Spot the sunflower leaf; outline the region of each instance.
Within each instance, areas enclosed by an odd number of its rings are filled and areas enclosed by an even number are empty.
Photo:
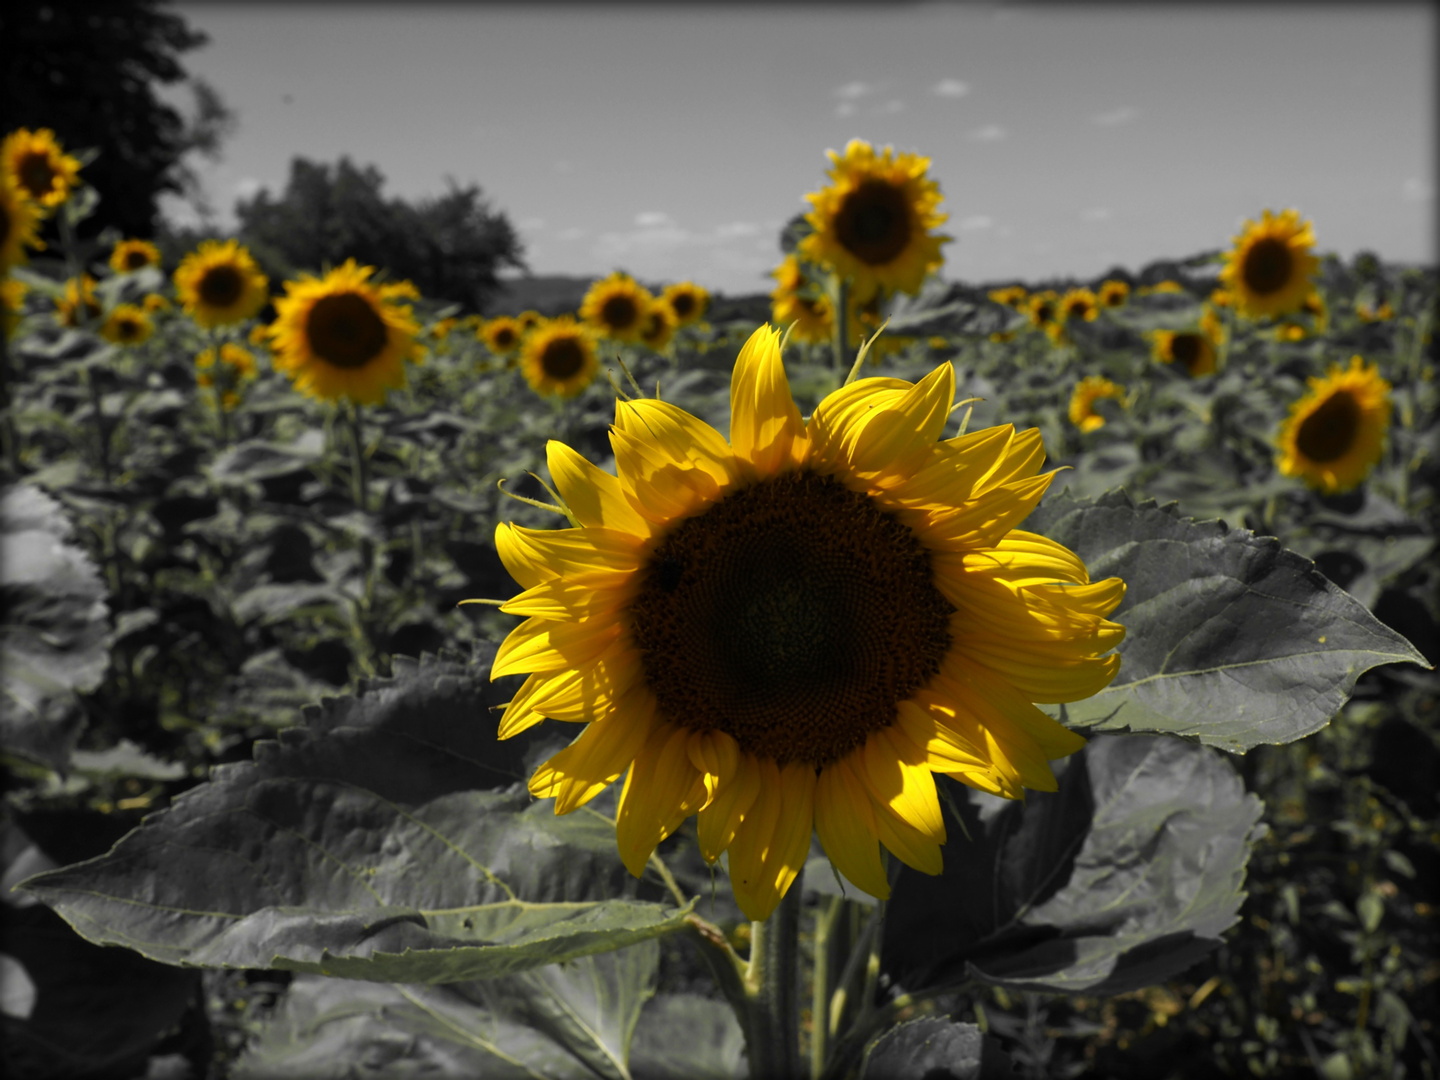
[[[860,1080],[994,1080],[1012,1075],[1012,1062],[994,1039],[982,1033],[977,1026],[940,1017],[928,1017],[898,1024],[884,1032],[868,1049],[860,1073]]]
[[[1153,984],[1180,973],[1220,943],[1220,934],[1238,919],[1245,866],[1263,807],[1220,753],[1182,740],[1155,736],[1100,736],[1057,768],[1060,789],[1054,793],[1030,792],[1024,804],[973,793],[962,802],[965,830],[974,842],[956,836],[946,847],[944,872],[935,878],[904,868],[895,886],[886,919],[883,961],[887,973],[907,992],[972,978],[1015,989],[1062,993],[1116,994]]]
[[[1199,522],[1181,517],[1176,507],[1134,502],[1124,491],[1112,491],[1093,501],[1060,495],[1041,504],[1024,526],[1072,549],[1083,559],[1093,580],[1117,575],[1127,583],[1127,596],[1111,618],[1127,628],[1119,674],[1106,689],[1086,700],[1044,708],[1068,726],[1087,730],[1182,734],[1229,751],[1242,752],[1260,744],[1283,744],[1313,733],[1337,714],[1365,670],[1398,661],[1429,665],[1412,644],[1377,620],[1363,605],[1325,578],[1311,561],[1281,547],[1278,541],[1217,521]]]
[[[487,682],[492,645],[475,664],[450,657],[395,658],[395,678],[368,684],[359,694],[307,709],[306,724],[256,746],[254,762],[227,766],[122,839],[107,855],[31,878],[25,886],[94,943],[124,945],[156,960],[187,966],[281,969],[374,980],[437,983],[494,977],[632,944],[681,928],[686,910],[634,899],[636,887],[617,856],[613,822],[588,809],[557,818],[550,803],[535,803],[516,781],[525,773],[526,738],[497,743],[493,707],[506,699]]]

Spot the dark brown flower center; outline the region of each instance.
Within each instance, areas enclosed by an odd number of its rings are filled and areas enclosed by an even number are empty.
[[[911,225],[909,209],[903,190],[882,180],[870,180],[863,183],[844,198],[835,220],[835,231],[840,244],[859,260],[873,266],[880,266],[891,262],[905,250],[911,239]]]
[[[142,325],[132,317],[122,317],[117,322],[117,333],[121,340],[126,341],[132,340],[140,335]]]
[[[672,309],[681,320],[685,319],[696,310],[696,297],[692,294],[683,292],[672,296],[670,301]]]
[[[243,293],[245,282],[239,269],[231,265],[223,264],[210,267],[203,274],[198,284],[197,289],[200,299],[209,306],[219,308],[227,308],[236,303]]]
[[[1193,369],[1202,357],[1202,344],[1199,333],[1176,333],[1171,342],[1170,351],[1172,360],[1180,362],[1188,369]]]
[[[1302,455],[1311,461],[1323,464],[1334,461],[1344,456],[1352,447],[1359,429],[1360,407],[1353,394],[1346,390],[1337,390],[1302,421],[1296,436],[1296,446]]]
[[[17,176],[22,186],[26,188],[34,198],[41,199],[52,193],[56,172],[52,166],[48,155],[42,152],[30,152],[21,157],[17,172]]]
[[[1284,241],[1268,236],[1253,244],[1244,258],[1242,269],[1242,279],[1251,292],[1262,296],[1277,292],[1290,282],[1294,262],[1293,255]]]
[[[614,330],[624,330],[634,325],[639,316],[639,308],[634,299],[627,295],[614,295],[607,298],[601,307],[601,318],[605,325]]]
[[[388,343],[386,325],[371,303],[358,294],[346,292],[324,296],[315,302],[306,320],[305,332],[311,351],[321,359],[335,366],[348,369],[362,368],[378,357]]]
[[[797,759],[820,767],[842,757],[895,719],[898,704],[934,677],[950,644],[949,619],[954,610],[933,584],[929,555],[909,528],[833,478],[802,471],[786,473],[728,495],[701,514],[683,521],[654,550],[629,616],[646,679],[667,719],[696,730],[718,729],[734,737],[747,752],[783,763]]]
[[[493,332],[492,340],[496,347],[502,350],[508,349],[514,344],[516,335],[514,329],[508,326],[498,328]]]
[[[143,268],[150,264],[150,260],[148,254],[142,250],[132,249],[126,253],[124,260],[124,264],[128,270],[135,270]]]
[[[1078,318],[1082,319],[1089,313],[1089,305],[1087,301],[1081,300],[1072,300],[1067,307],[1067,318],[1073,319]]]
[[[1034,310],[1036,321],[1040,323],[1044,323],[1053,321],[1055,312],[1053,306],[1047,302],[1036,306]]]
[[[574,376],[582,370],[585,360],[584,350],[580,342],[572,337],[558,337],[546,344],[541,355],[541,366],[546,376],[554,380],[565,380]]]

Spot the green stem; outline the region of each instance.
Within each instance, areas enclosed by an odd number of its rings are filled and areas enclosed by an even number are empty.
[[[352,491],[354,500],[361,513],[368,513],[368,483],[367,466],[362,433],[360,404],[352,402],[347,411],[346,419],[350,443],[352,471]]]
[[[832,975],[843,955],[844,938],[840,925],[845,912],[845,901],[837,897],[829,897],[817,917],[814,938],[814,961],[811,1015],[812,1019],[812,1035],[810,1045],[810,1076],[818,1079],[824,1067],[830,1029],[829,1022]]]
[[[772,915],[762,922],[753,922],[750,958],[744,977],[748,1003],[743,1022],[752,1080],[789,1080],[802,1075],[798,1038],[798,958],[799,916],[803,890],[803,868]]]
[[[106,425],[100,393],[94,377],[93,369],[87,362],[83,369],[86,386],[90,396],[97,436],[99,462],[104,480],[107,485],[112,482],[112,471],[110,459],[110,435]]]
[[[846,368],[845,360],[848,332],[847,319],[848,297],[848,280],[837,273],[833,278],[834,286],[832,293],[832,319],[834,350],[831,366],[838,372],[843,373]]]

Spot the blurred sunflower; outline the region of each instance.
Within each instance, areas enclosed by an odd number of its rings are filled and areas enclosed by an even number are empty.
[[[1283,321],[1276,325],[1274,332],[1276,340],[1284,342],[1297,342],[1304,341],[1309,335],[1307,328],[1298,322]]]
[[[520,357],[520,368],[527,382],[536,393],[545,397],[571,398],[581,393],[594,379],[600,369],[593,331],[588,324],[579,323],[568,315],[555,319],[544,322],[525,336]]]
[[[1383,302],[1374,308],[1367,304],[1361,303],[1356,305],[1355,310],[1357,316],[1362,322],[1367,323],[1391,320],[1395,314],[1389,302]]]
[[[662,299],[653,302],[644,314],[640,338],[641,342],[654,352],[662,352],[668,347],[677,328],[676,320],[671,305]]]
[[[43,128],[33,132],[22,127],[9,134],[0,145],[0,168],[12,175],[19,186],[42,210],[48,211],[66,201],[72,189],[79,184],[80,161],[65,153],[51,129]]]
[[[814,344],[829,341],[832,334],[831,305],[828,299],[818,294],[806,275],[797,257],[790,253],[771,273],[778,283],[771,293],[772,322],[783,327],[793,326],[792,335],[797,342]]]
[[[1068,290],[1061,298],[1059,305],[1060,317],[1066,321],[1094,321],[1098,316],[1099,302],[1095,293],[1090,289],[1082,287]]]
[[[380,404],[389,389],[405,386],[405,361],[421,361],[424,352],[415,340],[420,329],[409,306],[399,301],[413,296],[414,290],[408,283],[378,284],[368,281],[375,268],[361,267],[352,259],[318,279],[308,274],[295,281],[285,281],[286,295],[275,301],[277,316],[269,331],[276,369],[286,373],[300,392],[325,401],[346,398],[360,404]]]
[[[188,315],[201,327],[214,328],[233,324],[254,316],[268,300],[268,279],[259,269],[248,250],[232,239],[227,241],[202,241],[197,250],[186,255],[174,273],[177,298]]]
[[[257,364],[252,352],[236,344],[227,342],[220,346],[218,361],[215,347],[207,348],[196,356],[195,363],[198,370],[196,378],[197,385],[217,393],[220,407],[224,411],[230,411],[237,407],[241,400],[240,390],[244,385],[257,377]]]
[[[1208,302],[1213,306],[1217,308],[1228,308],[1232,306],[1234,301],[1233,293],[1230,290],[1222,288],[1216,288],[1212,292]]]
[[[987,295],[992,302],[1020,310],[1025,304],[1029,295],[1027,289],[1019,284],[988,291]]]
[[[95,294],[95,279],[86,274],[77,279],[73,278],[66,281],[62,296],[55,301],[57,319],[63,326],[72,327],[96,323],[101,317],[104,311]]]
[[[15,180],[7,170],[0,170],[0,275],[13,266],[24,263],[27,259],[26,248],[40,249],[44,246],[38,238],[39,213]]]
[[[1366,366],[1360,356],[1353,356],[1347,369],[1333,363],[1324,377],[1310,377],[1308,392],[1293,404],[1278,433],[1279,469],[1282,474],[1302,478],[1306,484],[1326,494],[1346,492],[1360,484],[1380,459],[1391,416],[1390,384],[1380,376],[1377,366]]]
[[[940,873],[946,832],[933,775],[940,772],[1003,798],[1057,787],[1048,761],[1074,753],[1084,742],[1031,703],[1079,700],[1107,686],[1118,669],[1123,628],[1105,618],[1123,598],[1124,583],[1114,578],[1092,584],[1081,561],[1061,544],[1015,529],[1050,485],[1038,432],[1002,426],[939,442],[954,399],[954,371],[947,362],[916,384],[890,378],[859,379],[824,398],[806,424],[794,402],[780,357],[778,331],[764,325],[742,348],[732,377],[730,441],[685,411],[659,400],[618,401],[611,436],[618,474],[606,473],[557,440],[547,445],[551,479],[581,527],[555,531],[498,525],[496,550],[524,590],[501,609],[528,618],[499,646],[491,677],[531,672],[503,714],[498,735],[506,739],[547,718],[585,723],[577,738],[533,773],[529,790],[569,814],[624,775],[616,821],[619,855],[633,874],[641,874],[658,843],[697,813],[699,851],[712,863],[726,852],[735,898],[747,918],[764,920],[790,888],[817,834],[834,867],[860,889],[882,899],[890,894],[880,846],[923,873]]]
[[[522,334],[526,334],[546,320],[538,311],[531,309],[522,312],[515,317]]]
[[[508,316],[497,316],[483,324],[479,334],[481,340],[492,353],[503,356],[511,354],[519,347],[523,334],[520,324],[516,319]]]
[[[668,285],[662,292],[661,300],[667,304],[674,315],[677,328],[699,321],[705,315],[711,296],[705,288],[688,281]]]
[[[120,304],[110,311],[100,328],[101,335],[113,343],[124,345],[138,345],[149,339],[153,333],[154,327],[151,318],[141,307],[131,304]]]
[[[1207,333],[1201,330],[1176,331],[1158,330],[1152,333],[1152,356],[1157,362],[1165,364],[1179,363],[1192,378],[1212,374],[1216,369],[1217,358],[1216,341]]]
[[[621,341],[637,341],[643,328],[644,316],[653,301],[652,295],[627,274],[618,271],[593,284],[587,292],[579,309],[580,318],[602,336]]]
[[[1025,312],[1033,328],[1044,330],[1056,322],[1059,316],[1059,297],[1055,290],[1045,290],[1031,295],[1026,303]]]
[[[172,305],[166,297],[157,293],[151,293],[144,296],[142,303],[144,310],[152,314],[169,310]]]
[[[1144,294],[1181,294],[1186,291],[1183,285],[1176,281],[1168,279],[1151,286],[1143,288],[1140,292]]]
[[[1102,399],[1114,399],[1123,403],[1124,388],[1101,376],[1087,376],[1074,388],[1069,405],[1069,420],[1083,432],[1087,433],[1098,429],[1106,423],[1105,417],[1094,409],[1095,402]]]
[[[1233,293],[1236,311],[1245,317],[1279,316],[1298,310],[1312,290],[1312,278],[1319,266],[1319,259],[1312,254],[1315,241],[1311,222],[1301,222],[1299,212],[1289,208],[1276,217],[1266,208],[1259,222],[1247,220],[1243,232],[1233,238],[1234,244],[1219,275],[1220,281]]]
[[[1326,334],[1329,324],[1329,309],[1323,297],[1318,292],[1313,292],[1305,298],[1300,310],[1311,317],[1315,334],[1320,335]]]
[[[159,250],[152,242],[136,239],[118,242],[110,255],[109,264],[112,270],[118,274],[131,273],[149,267],[160,267],[161,257]]]
[[[805,216],[814,231],[799,243],[800,255],[834,269],[840,276],[849,280],[854,291],[866,299],[876,291],[918,293],[925,276],[944,265],[940,247],[953,238],[929,232],[949,218],[937,209],[941,199],[938,185],[926,176],[931,161],[908,152],[897,155],[888,147],[878,156],[871,145],[856,138],[848,144],[843,156],[829,150],[831,185],[805,197],[814,207]]]
[[[24,314],[24,300],[29,288],[25,283],[15,279],[0,279],[0,332],[7,338],[12,337]]]
[[[1098,303],[1102,308],[1111,309],[1117,308],[1125,305],[1129,298],[1130,288],[1125,281],[1114,279],[1108,279],[1102,284],[1098,293]]]

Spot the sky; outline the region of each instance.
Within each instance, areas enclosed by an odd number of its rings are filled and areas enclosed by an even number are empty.
[[[1436,5],[1426,4],[974,4],[677,4],[603,5],[174,3],[173,8],[212,40],[183,58],[189,70],[210,82],[239,118],[218,162],[196,162],[219,226],[233,227],[235,198],[283,190],[292,157],[375,165],[387,179],[386,194],[415,199],[473,183],[518,229],[532,273],[597,275],[623,268],[647,283],[688,279],[733,295],[769,290],[781,227],[826,183],[827,155],[855,138],[928,157],[947,212],[944,278],[976,282],[1086,276],[1226,247],[1247,218],[1292,206],[1313,221],[1319,249],[1348,257],[1365,248],[1393,261],[1435,263]],[[167,215],[193,222],[194,207],[170,200]]]

